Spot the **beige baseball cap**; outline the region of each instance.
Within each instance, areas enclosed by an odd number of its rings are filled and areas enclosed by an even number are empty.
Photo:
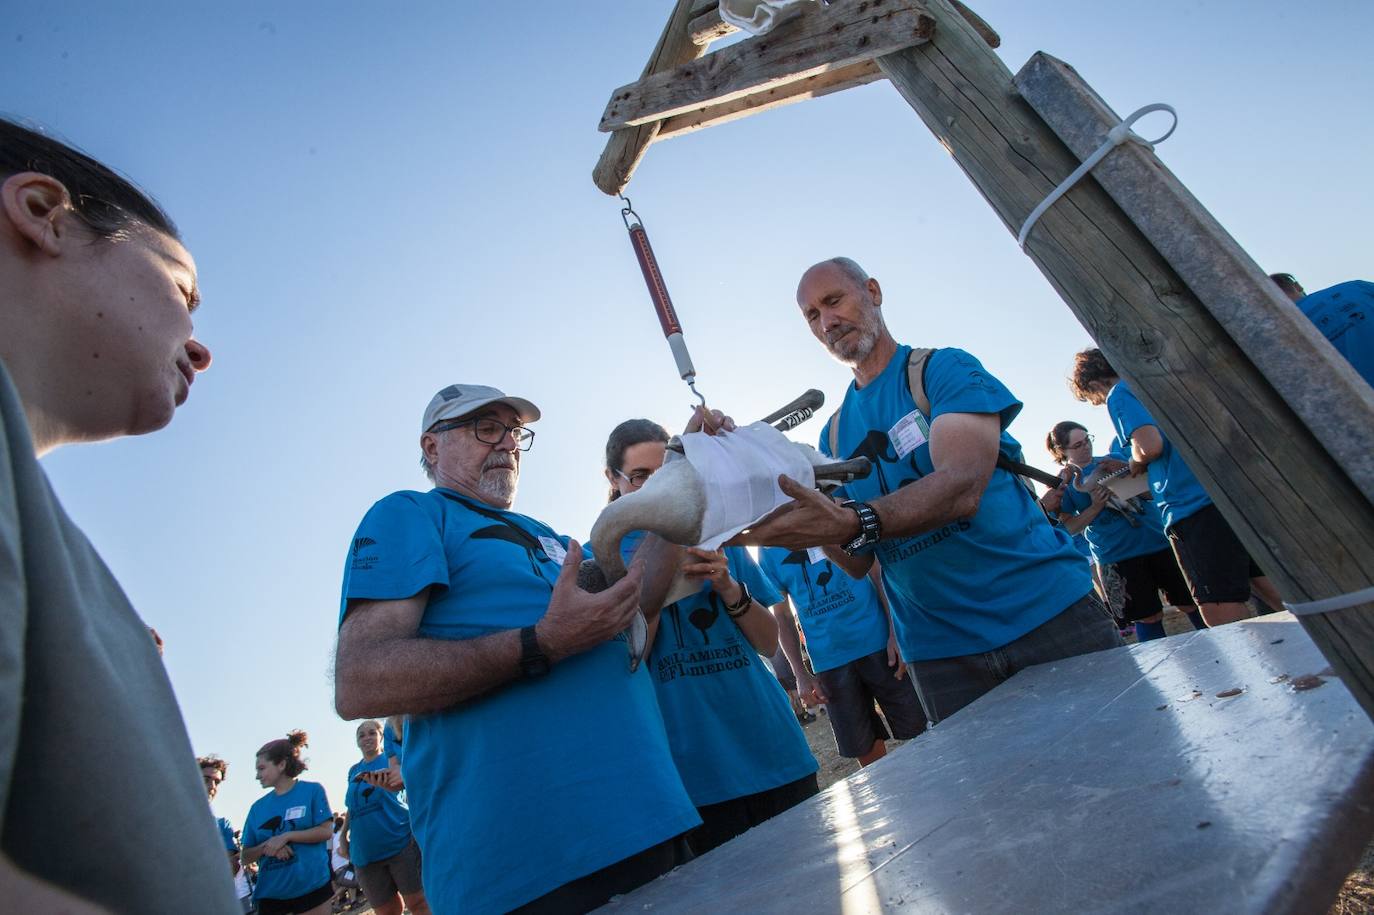
[[[494,387],[472,384],[451,384],[437,392],[431,400],[423,414],[421,434],[425,433],[438,422],[463,416],[492,403],[503,403],[516,410],[522,422],[529,423],[541,418],[541,411],[530,401],[522,398],[509,396]]]

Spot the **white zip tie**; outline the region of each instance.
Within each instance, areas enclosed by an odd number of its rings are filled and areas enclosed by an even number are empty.
[[[1315,601],[1291,603],[1287,601],[1283,602],[1285,609],[1294,614],[1300,616],[1325,613],[1357,606],[1367,603],[1374,602],[1374,586],[1360,590]]]
[[[1029,233],[1036,222],[1050,207],[1118,145],[1128,140],[1133,140],[1153,149],[1154,145],[1163,142],[1173,133],[1179,123],[1177,113],[1171,106],[1163,103],[1156,103],[1144,106],[1110,129],[1102,145],[1085,160],[1030,213],[1020,230],[1017,240],[1019,246],[1024,249]],[[1140,117],[1155,111],[1168,111],[1173,117],[1173,123],[1167,132],[1155,140],[1146,141],[1129,129]]]

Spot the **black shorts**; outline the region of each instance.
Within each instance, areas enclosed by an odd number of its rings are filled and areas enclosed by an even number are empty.
[[[885,648],[841,666],[815,674],[827,699],[826,711],[835,737],[837,749],[841,756],[856,758],[867,755],[877,740],[889,738],[909,739],[922,734],[926,727],[926,717],[908,675],[899,680],[894,677],[895,669],[887,665],[887,653]],[[875,700],[882,711],[881,718],[874,707]]]
[[[332,879],[316,890],[291,899],[257,898],[259,915],[299,915],[331,900],[334,894]]]
[[[693,856],[683,834],[667,840],[585,876],[573,880],[511,911],[508,915],[563,915],[574,912],[588,912],[603,905],[615,896],[624,894],[691,860]]]
[[[1264,575],[1214,504],[1208,506],[1173,524],[1167,532],[1176,557],[1189,585],[1195,603],[1244,603],[1251,595],[1250,579]]]
[[[1128,621],[1132,622],[1158,614],[1164,610],[1158,595],[1162,591],[1171,606],[1185,608],[1193,606],[1193,598],[1174,553],[1167,548],[1155,552],[1119,561],[1111,564],[1124,581],[1126,597],[1122,615]]]
[[[364,894],[375,907],[395,898],[398,893],[408,897],[422,891],[421,874],[421,852],[413,836],[407,845],[398,853],[388,858],[356,867],[357,882]]]
[[[816,773],[774,788],[722,802],[698,807],[697,811],[704,822],[686,834],[693,854],[699,856],[807,799],[819,792]]]

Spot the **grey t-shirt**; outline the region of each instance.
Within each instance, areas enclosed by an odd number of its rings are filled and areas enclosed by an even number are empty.
[[[239,914],[231,875],[175,696],[150,634],[94,548],[63,510],[35,456],[21,403],[5,369],[0,362],[0,847],[23,870],[118,912]]]

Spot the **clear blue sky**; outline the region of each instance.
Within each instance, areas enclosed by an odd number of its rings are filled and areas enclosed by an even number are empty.
[[[132,176],[167,205],[199,263],[205,304],[196,325],[216,360],[170,428],[143,438],[59,451],[44,461],[61,496],[167,645],[166,660],[196,748],[232,762],[218,808],[237,823],[259,790],[250,775],[256,747],[296,726],[310,731],[312,769],[339,810],[354,730],[333,715],[330,670],[344,552],[362,512],[390,490],[426,487],[416,463],[419,415],[434,390],[450,382],[486,382],[532,399],[545,410],[516,507],[580,537],[605,498],[599,460],[608,429],[634,415],[680,425],[689,404],[651,311],[613,199],[600,195],[588,177],[606,138],[594,129],[611,90],[636,78],[672,5],[665,0],[497,3],[204,2],[9,4],[0,38],[0,112],[42,124]],[[1011,431],[1047,466],[1040,442],[1052,423],[1073,417],[1109,439],[1104,416],[1070,399],[1063,381],[1072,353],[1092,342],[947,155],[890,85],[879,83],[667,142],[652,149],[628,191],[652,234],[708,398],[740,419],[753,419],[814,386],[836,401],[849,377],[809,336],[791,300],[800,270],[827,255],[853,255],[885,284],[887,321],[901,341],[969,348],[1027,403]],[[1120,113],[1160,100],[1177,106],[1182,122],[1160,155],[1267,270],[1292,270],[1311,289],[1370,274],[1371,130],[1373,3],[1164,0],[1149,4],[990,0],[974,6],[1003,35],[1002,57],[1014,71],[1040,48],[1073,64]]]

